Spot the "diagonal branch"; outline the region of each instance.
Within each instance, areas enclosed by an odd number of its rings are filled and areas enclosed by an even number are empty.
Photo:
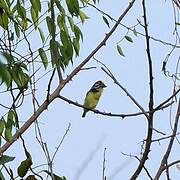
[[[167,165],[166,167],[167,161],[171,151],[175,137],[176,137],[178,124],[179,120],[180,112],[180,101],[179,99],[177,111],[175,119],[173,131],[170,139],[169,144],[165,153],[161,162],[161,164],[155,176],[154,180],[158,180],[160,177],[163,171],[167,168],[168,168]]]
[[[154,111],[158,110],[160,108],[167,103],[173,98],[180,92],[180,87],[178,90],[174,92],[171,96],[160,104],[156,107],[155,106]]]
[[[126,89],[122,86],[110,71],[106,66],[106,69],[102,67],[101,69],[114,81],[114,83],[118,85],[127,95],[137,107],[141,110],[144,115],[148,118],[148,116],[146,112],[143,108],[136,100]]]
[[[104,38],[97,46],[89,55],[79,66],[75,68],[72,72],[67,78],[65,83],[69,82],[81,69],[98,51],[101,48],[106,45],[106,42],[114,32],[122,20],[126,15],[128,12],[132,7],[136,0],[132,0],[129,4],[127,8],[124,11],[121,16],[120,16],[115,24],[109,32],[109,33],[106,34]]]

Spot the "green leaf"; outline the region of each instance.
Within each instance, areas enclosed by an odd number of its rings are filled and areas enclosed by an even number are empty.
[[[25,30],[27,29],[27,19],[22,19],[21,24],[22,29]]]
[[[38,17],[36,12],[35,11],[33,7],[31,7],[31,15],[34,25],[35,29],[37,29],[38,23]]]
[[[47,16],[46,18],[46,22],[48,27],[49,32],[52,36],[52,34],[54,28],[54,24],[52,19],[50,18],[52,17]]]
[[[85,6],[86,6],[89,0],[80,0],[84,7]]]
[[[45,37],[43,32],[38,26],[38,29],[41,39],[44,44],[45,41]]]
[[[68,8],[68,10],[72,16],[78,16],[79,14],[79,5],[78,0],[66,0],[66,4]]]
[[[8,69],[5,64],[4,64],[0,62],[0,77],[1,81],[6,83],[7,86],[9,86],[11,81],[11,76],[8,70]]]
[[[119,45],[117,45],[117,49],[118,53],[122,56],[125,56],[122,49]]]
[[[19,39],[20,36],[20,31],[17,23],[14,23],[14,27],[16,35]]]
[[[61,30],[60,34],[60,38],[63,45],[66,46],[69,42],[69,37],[67,33],[63,30]]]
[[[15,123],[14,122],[14,113],[11,109],[8,113],[7,119],[6,128],[12,129],[12,127]]]
[[[125,39],[130,42],[133,43],[133,41],[131,37],[129,36],[125,36]]]
[[[9,156],[5,155],[2,155],[0,158],[0,165],[2,165],[14,160],[16,158],[14,157]]]
[[[11,71],[13,79],[15,82],[19,90],[22,90],[27,88],[28,87],[28,83],[30,79],[28,74],[24,73],[21,67],[17,64],[12,68],[12,69]]]
[[[80,45],[79,46],[79,41],[75,38],[73,38],[73,46],[77,56],[79,55]]]
[[[138,36],[136,29],[134,28],[133,30],[133,34],[136,36]]]
[[[48,65],[48,61],[45,51],[44,52],[43,48],[39,48],[39,54],[40,56],[45,69],[46,69]]]
[[[5,180],[5,179],[1,171],[0,172],[0,178],[1,180]]]
[[[77,40],[79,41],[80,37],[81,37],[82,42],[83,40],[83,35],[81,31],[78,26],[74,25],[74,33]]]
[[[14,112],[14,121],[15,119],[14,123],[15,121],[14,126],[19,129],[19,121],[18,116],[15,110]]]
[[[41,4],[39,0],[30,0],[32,6],[35,11],[35,12],[38,16],[38,12],[42,11],[41,10]]]
[[[79,13],[79,14],[82,24],[86,21],[85,20],[89,18],[84,12],[80,10]]]
[[[25,64],[21,62],[22,63],[18,63],[14,64],[14,65],[11,70],[11,72],[13,80],[16,84],[20,91],[21,90],[26,89],[28,87],[28,83],[30,79],[28,74],[24,73],[23,70],[23,69],[27,69]]]
[[[106,17],[104,16],[102,16],[103,20],[108,27],[110,28],[109,22],[108,21]]]
[[[7,13],[9,9],[8,7],[10,4],[7,0],[5,1],[6,0],[1,0],[0,3],[1,8],[3,8]]]
[[[63,16],[59,15],[58,15],[57,19],[57,23],[60,30],[64,29],[64,22],[65,24]]]
[[[0,17],[0,26],[4,28],[6,30],[7,30],[8,24],[8,19],[7,12],[6,14],[5,12],[1,14]]]
[[[20,3],[17,3],[17,11],[19,15],[20,15],[22,19],[26,19],[26,10],[22,5],[21,7]]]
[[[63,65],[68,65],[70,59],[71,61],[73,54],[73,47],[71,39],[69,35],[66,31],[62,30],[61,29],[60,36],[61,42],[63,46],[60,48],[61,53],[64,59],[65,59],[65,64]]]
[[[180,22],[175,22],[176,25],[180,26]]]
[[[51,60],[53,68],[55,66],[53,65],[59,66],[59,62],[58,62],[60,58],[60,54],[58,48],[58,42],[57,41],[53,41],[51,38],[50,42],[50,46]]]
[[[74,32],[74,22],[72,17],[68,16],[68,20],[72,31]]]
[[[1,136],[4,130],[5,126],[4,118],[2,117],[0,121],[0,136]]]
[[[23,161],[21,163],[18,167],[17,171],[19,176],[22,178],[26,175],[28,171],[32,164],[32,162],[31,158],[28,158]]]
[[[12,130],[10,128],[6,128],[4,133],[5,135],[6,142],[7,140],[9,142],[11,140],[12,136]]]
[[[7,52],[3,52],[3,54],[2,54],[5,59],[7,60],[8,64],[10,64],[14,63],[14,57],[10,54]]]
[[[65,18],[66,15],[65,10],[63,7],[63,5],[62,7],[59,0],[55,0],[56,5],[59,10],[60,13],[63,18]]]

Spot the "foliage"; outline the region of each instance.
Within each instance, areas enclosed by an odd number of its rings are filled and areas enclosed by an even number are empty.
[[[83,70],[89,70],[95,68],[94,66],[87,68],[84,66],[91,60],[95,60],[104,74],[114,82],[117,87],[124,92],[139,111],[134,113],[128,108],[129,113],[122,114],[117,114],[96,110],[89,110],[103,116],[124,118],[142,116],[147,121],[147,135],[144,139],[141,145],[141,157],[124,154],[124,155],[138,159],[138,166],[132,175],[131,179],[136,179],[144,168],[149,179],[153,179],[145,165],[146,161],[149,159],[153,142],[160,141],[164,139],[171,140],[167,144],[167,150],[162,156],[162,160],[155,175],[155,179],[158,179],[165,170],[168,178],[169,167],[180,162],[179,160],[169,163],[169,156],[172,151],[172,147],[174,140],[178,135],[177,128],[179,117],[178,97],[180,90],[178,84],[180,77],[178,70],[179,66],[179,59],[175,59],[171,66],[176,66],[175,70],[169,70],[170,60],[175,50],[180,48],[178,43],[179,37],[178,29],[180,24],[177,18],[174,21],[174,30],[173,34],[176,38],[176,44],[167,42],[151,36],[149,24],[144,0],[140,1],[143,11],[143,17],[132,25],[125,25],[122,21],[125,17],[132,16],[129,12],[134,5],[135,0],[131,0],[119,15],[119,18],[115,19],[109,14],[100,9],[101,0],[50,0],[46,1],[34,0],[1,0],[0,3],[0,80],[1,93],[4,101],[0,103],[2,109],[0,120],[0,179],[4,180],[8,174],[8,179],[21,179],[32,180],[43,179],[44,176],[56,180],[64,180],[69,179],[61,172],[55,173],[53,165],[55,157],[61,146],[69,130],[70,124],[53,154],[49,150],[47,143],[43,141],[41,130],[41,126],[38,122],[39,117],[49,106],[56,98],[78,107],[83,108],[81,104],[65,97],[61,95],[61,92],[72,79]],[[128,59],[129,55],[126,49],[136,48],[137,42],[143,39],[145,43],[141,53],[146,52],[147,58],[147,73],[148,83],[146,82],[147,97],[148,101],[143,107],[136,97],[136,92],[133,90],[133,95],[121,84],[105,63],[95,58],[95,56],[107,43],[119,26],[125,28],[122,32],[117,34],[111,45],[110,49],[114,51],[118,58]],[[169,93],[167,97],[157,105],[154,93],[157,89],[154,84],[154,63],[151,51],[151,41],[160,43],[171,48],[167,54],[166,58],[162,60],[162,71],[167,79],[173,80],[173,93]],[[87,22],[92,17],[89,17],[90,8],[96,11],[101,20],[105,31],[103,39],[97,45],[94,45],[92,52],[89,53],[85,59],[79,62],[81,52],[86,51],[86,45],[82,46],[85,34],[82,32]],[[155,113],[172,106],[177,106],[177,112],[174,111],[174,121],[171,125],[172,131],[169,136],[153,140],[153,132],[163,135],[165,134],[159,131],[154,128]],[[32,136],[36,137],[45,158],[45,164],[46,168],[40,166],[36,166],[36,155],[32,156],[31,152],[33,148],[28,146],[29,139],[25,139],[24,132],[29,129],[33,123],[36,131]],[[18,153],[23,150],[25,157],[20,154],[20,161],[15,170],[10,168],[11,163],[15,162],[15,155],[11,156],[3,154],[9,148],[13,148],[12,144],[18,140],[20,143]],[[103,162],[103,180],[107,179],[105,175],[106,163],[106,151],[104,151]],[[39,83],[45,76],[47,81],[42,86],[44,89],[37,95],[38,88],[41,89]],[[29,118],[22,116],[22,111],[28,111]],[[90,27],[89,31],[95,32],[100,27]],[[125,77],[127,80],[131,72],[128,67]],[[115,61],[111,61],[106,64],[113,62],[113,66],[120,71]],[[24,108],[27,103],[32,106],[31,110]],[[171,1],[177,5],[179,9],[179,4],[175,1]],[[94,34],[90,34],[90,41]],[[80,90],[82,86],[78,86],[78,91]],[[136,70],[140,67],[132,67]],[[45,128],[47,135],[49,130]],[[140,60],[136,59],[138,65]],[[57,125],[61,127],[61,122]],[[94,74],[95,78],[99,77]],[[137,74],[141,73],[141,70]]]

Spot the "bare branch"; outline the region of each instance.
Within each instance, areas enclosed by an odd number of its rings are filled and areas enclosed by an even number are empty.
[[[180,92],[180,87],[178,90],[174,92],[171,96],[160,104],[158,106],[154,108],[154,111],[158,110],[160,108],[167,103]]]
[[[127,156],[132,158],[132,157],[136,159],[140,162],[141,162],[141,159],[135,155],[129,154],[131,155],[129,155],[125,153],[121,152],[123,155]],[[143,169],[144,169],[149,178],[149,179],[153,180],[153,179],[150,174],[147,168],[143,165]]]
[[[169,135],[169,136],[164,137],[156,139],[153,139],[152,142],[158,142],[156,141],[160,142],[159,141],[167,139],[172,137],[173,136],[174,136],[174,135]],[[178,134],[179,136],[180,132],[176,133],[175,136],[177,136]]]
[[[106,152],[107,148],[104,148],[103,159],[103,167],[102,180],[106,180],[105,172],[106,166]]]
[[[70,104],[74,105],[75,106],[87,109],[90,111],[95,112],[93,113],[100,114],[105,116],[116,117],[122,117],[120,118],[132,117],[142,115],[144,115],[144,112],[140,112],[125,114],[117,114],[109,112],[104,112],[103,110],[103,112],[96,109],[89,109],[86,107],[85,107],[81,104],[79,104],[79,103],[67,98],[63,96],[59,95],[58,97],[62,100],[69,103]],[[165,108],[169,107],[169,105],[173,104],[171,103],[167,105],[161,107],[161,109],[157,109],[156,111],[161,110]],[[150,113],[148,112],[150,111],[145,111],[146,114]],[[158,130],[153,129],[156,131]],[[162,132],[161,133],[162,135]]]
[[[179,120],[180,112],[180,99],[178,103],[177,111],[175,119],[174,126],[171,138],[170,139],[169,144],[161,162],[160,166],[155,176],[154,180],[158,180],[160,177],[163,171],[167,168],[166,165],[168,159],[173,145],[173,143],[177,133],[177,129]]]
[[[51,159],[52,163],[58,151],[62,144],[70,129],[71,125],[71,123],[69,123],[64,135],[63,136],[59,144],[56,149],[56,150],[53,155],[52,157],[52,161]]]
[[[137,178],[141,171],[145,163],[148,158],[148,154],[149,154],[152,141],[153,125],[153,113],[154,115],[153,107],[154,103],[153,90],[154,92],[153,85],[153,74],[151,54],[150,50],[150,46],[148,30],[148,26],[147,22],[146,11],[145,0],[142,0],[143,14],[144,24],[145,36],[146,44],[147,50],[146,48],[148,64],[149,74],[149,117],[147,118],[148,122],[148,129],[146,141],[144,152],[139,164],[136,170],[133,175],[132,174],[131,180],[135,180]]]
[[[108,70],[106,66],[106,70],[103,66],[101,69],[114,81],[114,83],[118,85],[127,95],[137,107],[141,110],[144,115],[148,118],[148,116],[143,108],[135,99],[126,89],[122,86],[110,71],[109,68]]]

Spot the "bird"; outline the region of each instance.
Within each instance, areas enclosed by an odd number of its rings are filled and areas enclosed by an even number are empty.
[[[89,109],[93,109],[96,108],[97,105],[102,94],[103,90],[103,89],[107,87],[102,81],[98,81],[96,82],[95,82],[93,86],[91,88],[86,94],[86,96],[84,100],[84,104],[83,106],[85,107],[83,112],[82,117],[85,117],[87,112],[90,110],[87,110]],[[89,108],[87,109],[86,108],[87,108]]]

